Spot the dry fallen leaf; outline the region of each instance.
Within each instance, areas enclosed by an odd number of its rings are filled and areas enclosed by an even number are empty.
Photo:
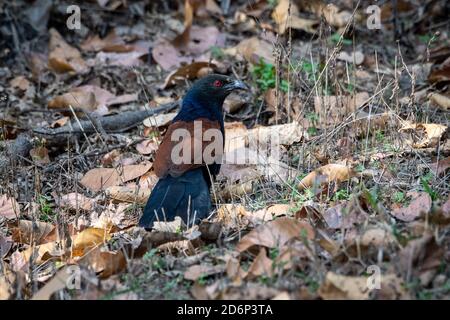
[[[241,109],[245,105],[249,103],[249,99],[246,99],[246,96],[240,95],[236,92],[232,92],[225,100],[223,106],[223,107],[226,112],[227,113],[231,113],[229,114],[235,113]]]
[[[243,183],[257,179],[262,176],[258,172],[254,167],[249,165],[227,164],[222,164],[220,172],[218,176],[218,180],[226,180],[229,184],[233,184],[237,182],[241,182]],[[224,186],[227,187],[228,185]]]
[[[136,165],[127,165],[123,166],[121,176],[122,182],[127,182],[135,179],[140,177],[146,173],[151,169],[152,165],[152,163],[148,162],[143,162],[143,163]]]
[[[112,168],[96,168],[87,172],[80,181],[82,185],[94,191],[98,191],[103,190],[109,187],[117,185],[120,183],[120,175],[118,169]]]
[[[24,270],[28,267],[31,258],[33,255],[33,262],[37,265],[39,265],[51,258],[58,258],[62,257],[65,253],[61,243],[55,241],[51,241],[37,246],[30,246],[25,250],[20,252],[18,251],[14,252],[11,257],[11,266],[15,271]]]
[[[155,153],[158,149],[158,144],[153,140],[144,140],[136,145],[136,149],[140,154],[147,155],[153,153]]]
[[[416,124],[408,122],[405,122],[402,128],[399,129],[399,132],[408,132],[412,134],[412,139],[406,139],[406,142],[411,145],[415,148],[421,148],[432,147],[436,146],[441,138],[448,128],[447,126],[439,124],[428,124],[420,123]]]
[[[354,173],[352,169],[346,166],[339,164],[328,164],[313,171],[300,181],[298,185],[298,189],[301,190],[315,186],[317,186],[335,181],[339,183],[340,182],[346,181],[352,177]]]
[[[253,185],[252,181],[248,181],[244,182],[235,184],[227,184],[217,192],[217,196],[225,201],[231,200],[234,199],[238,199],[245,195],[251,194],[253,189]]]
[[[245,207],[241,205],[229,204],[224,204],[219,207],[217,213],[217,217],[218,221],[222,222],[225,226],[228,226],[233,225],[248,214],[248,212],[245,208]]]
[[[87,51],[94,51],[115,52],[129,52],[134,50],[134,46],[127,44],[117,35],[115,30],[112,30],[106,37],[102,39],[97,35],[91,36],[86,39],[80,46],[82,50]]]
[[[67,124],[67,123],[70,119],[70,117],[65,116],[61,118],[57,120],[56,120],[50,124],[51,129],[52,128],[55,128],[62,127]]]
[[[428,79],[429,82],[433,84],[450,81],[450,57],[449,57],[436,68],[430,72]]]
[[[440,109],[445,110],[450,110],[450,97],[449,97],[445,95],[434,92],[429,94],[428,97],[431,102],[439,107]]]
[[[50,163],[51,162],[49,157],[48,150],[47,148],[43,147],[37,147],[30,150],[30,155],[35,163],[41,165],[45,165]]]
[[[271,220],[276,217],[282,216],[283,215],[287,215],[291,212],[292,206],[288,204],[275,204],[266,208],[258,210],[258,211],[252,213],[252,217],[257,217],[261,219],[263,221],[267,221]]]
[[[241,123],[237,122],[225,124],[225,140],[223,164],[236,165],[254,165],[260,176],[265,176],[272,180],[282,182],[296,174],[296,170],[281,161],[281,152],[279,152],[284,146],[288,146],[303,139],[307,139],[308,136],[305,129],[295,121],[287,124],[268,126],[259,126],[249,130]]]
[[[291,2],[290,0],[280,0],[272,13],[272,17],[277,24],[279,33],[282,34],[289,28],[301,30],[305,31],[309,33],[315,33],[316,29],[319,24],[319,21],[315,19],[306,19],[299,17],[299,10],[296,4]]]
[[[166,79],[162,88],[165,89],[176,84],[178,82],[185,82],[185,80],[190,80],[195,79],[199,77],[199,72],[204,68],[214,68],[216,67],[214,63],[198,61],[189,64],[185,64],[181,66],[169,74]]]
[[[322,215],[329,228],[334,229],[349,228],[353,227],[353,225],[362,223],[368,219],[368,214],[362,210],[360,206],[355,203],[359,200],[355,197],[346,203],[342,203],[330,208],[325,211]]]
[[[108,113],[108,106],[116,104],[122,104],[138,100],[137,94],[128,94],[117,96],[106,90],[94,85],[85,85],[73,89],[67,93],[55,97],[48,103],[49,107],[55,109],[72,107],[85,110],[91,112],[95,111],[96,114],[103,115]]]
[[[55,226],[49,223],[44,222],[40,221],[19,220],[9,226],[12,233],[12,240],[18,243],[33,244],[31,243],[40,244],[46,243],[55,240],[55,234],[51,235],[55,229]]]
[[[317,5],[312,7],[316,8],[315,13],[320,17],[322,14],[326,20],[330,25],[334,27],[341,28],[345,27],[349,22],[351,20],[352,16],[351,12],[344,10],[340,10],[336,5],[332,4],[327,4],[323,2],[319,1],[311,2]]]
[[[322,96],[314,98],[314,106],[316,114],[319,116],[319,124],[321,127],[334,126],[341,123],[350,113],[354,112],[364,104],[369,98],[369,94],[366,92],[362,92],[352,96]]]
[[[431,170],[436,173],[437,176],[439,176],[446,172],[449,167],[450,169],[450,157],[448,157],[432,163],[430,165]]]
[[[383,23],[390,24],[389,28],[392,28],[392,24],[393,24],[392,20],[394,15],[397,14],[404,14],[414,9],[414,5],[410,2],[406,0],[397,0],[395,3],[389,2],[384,3],[381,7],[381,20]],[[396,8],[393,7],[396,6]]]
[[[52,294],[67,287],[68,280],[73,276],[71,271],[70,266],[65,266],[56,273],[51,280],[44,285],[39,291],[34,294],[31,300],[49,300]]]
[[[382,274],[380,280],[381,289],[370,290],[368,285],[371,278],[360,276],[346,276],[337,274],[333,272],[328,272],[324,281],[319,289],[319,294],[322,299],[329,300],[339,300],[343,299],[360,300],[368,300],[372,292],[375,299],[398,299],[407,298],[408,296],[404,287],[403,280],[394,274]]]
[[[151,189],[145,188],[140,188],[137,186],[113,186],[106,189],[106,194],[111,198],[117,201],[142,204],[146,203],[151,192]]]
[[[91,112],[95,111],[97,104],[94,92],[84,92],[80,90],[76,90],[56,97],[49,101],[48,106],[52,109],[67,108],[71,106],[77,109],[82,109]]]
[[[52,27],[49,31],[50,35],[49,52],[48,62],[49,68],[59,73],[71,72],[78,73],[82,73],[87,72],[88,68],[85,62],[82,58],[81,53],[75,48],[66,43],[62,36]]]
[[[419,278],[423,286],[427,286],[434,276],[437,270],[442,264],[443,258],[445,251],[443,247],[437,243],[434,237],[428,233],[426,233],[420,238],[409,241],[407,245],[398,253],[397,265],[401,273],[408,282],[412,276],[420,277]]]
[[[257,37],[252,37],[247,39],[242,40],[239,44],[234,47],[223,50],[225,54],[232,56],[238,55],[244,58],[248,62],[254,64],[259,64],[261,61],[261,59],[267,63],[274,64],[274,59],[272,51],[272,45],[268,42]]]
[[[153,229],[153,230],[157,231],[160,231],[166,233],[176,233],[183,229],[185,225],[184,221],[178,216],[176,216],[173,221],[161,221],[159,220],[154,222]]]
[[[314,238],[314,230],[308,223],[285,217],[281,217],[273,221],[271,221],[254,229],[248,234],[243,237],[236,247],[237,252],[242,252],[254,246],[264,246],[270,248],[279,248],[291,239],[296,238],[302,240],[310,240]]]
[[[147,189],[151,190],[155,186],[159,179],[153,171],[149,171],[140,177],[138,183],[141,188]]]
[[[379,228],[374,228],[372,229],[366,230],[363,234],[360,239],[360,244],[363,246],[368,246],[372,245],[376,247],[380,247],[389,245],[391,243],[395,242],[395,237],[389,232],[383,229]]]
[[[246,278],[251,280],[264,275],[270,277],[272,276],[274,272],[273,267],[273,261],[269,258],[267,257],[267,253],[265,248],[261,248],[259,253],[256,257],[253,262],[250,266],[247,273]]]
[[[103,190],[109,187],[118,185],[135,179],[145,174],[153,165],[148,162],[137,165],[126,165],[120,168],[96,168],[89,171],[84,175],[80,182],[84,186],[94,191],[98,191]]]
[[[119,203],[117,204],[111,203],[101,212],[92,212],[90,216],[91,220],[90,226],[100,229],[104,229],[112,232],[118,229],[122,229],[131,225],[132,224],[136,224],[132,216],[130,219],[127,219],[127,210],[129,207],[129,203]]]
[[[392,210],[391,214],[396,218],[403,221],[408,222],[412,221],[419,217],[422,213],[426,214],[426,213],[430,212],[432,204],[432,200],[429,194],[425,192],[416,192],[408,192],[407,195],[412,198],[410,203],[407,207],[395,208]]]
[[[30,84],[30,83],[25,76],[16,76],[16,77],[12,79],[9,83],[11,86],[11,87],[21,89],[19,90],[25,91],[29,88]]]
[[[160,114],[146,118],[143,122],[144,126],[151,128],[155,128],[162,127],[167,125],[174,119],[177,114],[176,112],[171,112],[173,113]]]
[[[107,251],[100,246],[91,251],[84,257],[80,263],[88,265],[90,269],[94,270],[97,275],[102,279],[106,279],[112,275],[119,273],[125,270],[127,266],[127,260],[123,251],[119,250],[116,252]]]
[[[369,298],[370,289],[368,288],[367,281],[368,281],[366,277],[362,277],[346,276],[337,274],[333,272],[328,272],[324,281],[319,289],[319,294],[322,299],[329,300],[345,299],[358,300],[365,300]]]
[[[99,52],[94,59],[89,60],[88,64],[92,66],[99,65],[116,66],[133,67],[143,65],[143,62],[141,58],[147,54],[147,52],[139,50],[140,51],[135,51],[119,53],[113,52]]]
[[[87,197],[82,194],[75,192],[64,195],[62,195],[59,200],[59,204],[63,207],[65,207],[76,210],[82,209],[80,210],[90,211],[93,207],[95,200]]]
[[[187,280],[195,281],[199,279],[201,277],[205,277],[217,274],[222,273],[226,270],[224,265],[206,265],[200,264],[202,265],[194,265],[190,267],[186,270],[184,274],[184,278]]]
[[[184,28],[183,32],[175,37],[171,42],[175,47],[185,47],[188,45],[190,38],[190,34],[195,12],[202,2],[194,0],[185,0],[184,13]]]
[[[107,229],[95,228],[87,228],[82,231],[74,236],[72,246],[72,257],[80,257],[87,253],[92,249],[97,246],[104,243],[110,239],[111,235]]]
[[[0,216],[10,219],[16,218],[19,214],[19,205],[15,199],[11,198],[6,195],[0,195]]]
[[[349,63],[353,63],[357,65],[359,65],[363,63],[364,61],[364,55],[362,52],[358,51],[350,53],[350,54],[344,51],[343,51],[338,54],[337,59],[340,60],[345,61]]]
[[[193,25],[194,14],[201,5],[203,1],[189,0],[185,0],[185,10],[184,29],[182,33],[177,36],[174,40],[170,41],[160,38],[155,44],[152,52],[154,60],[165,70],[169,70],[175,67],[179,67],[182,63],[186,63],[190,64],[194,61],[209,61],[209,54],[204,53],[214,46],[221,47],[224,43],[224,37],[215,26],[201,27]],[[213,8],[209,4],[209,9]]]
[[[16,275],[12,272],[5,270],[3,274],[0,275],[0,300],[9,300],[14,291],[14,283],[16,279]]]
[[[0,259],[3,259],[9,252],[13,244],[13,243],[9,237],[8,238],[3,236],[4,235],[0,235]]]
[[[157,40],[153,48],[152,55],[155,61],[165,70],[170,70],[178,67],[183,63],[191,64],[194,61],[209,61],[210,56],[209,51],[211,47],[222,47],[224,44],[224,37],[216,27],[212,26],[206,27],[204,28],[196,26],[192,26],[190,32],[190,38],[189,43],[181,48],[175,46],[167,40],[163,39]]]

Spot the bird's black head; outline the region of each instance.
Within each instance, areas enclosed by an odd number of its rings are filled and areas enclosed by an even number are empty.
[[[210,74],[196,81],[188,92],[193,92],[197,95],[207,95],[209,99],[213,98],[220,99],[225,99],[232,91],[240,89],[243,90],[249,89],[243,82],[224,75],[214,74]]]
[[[223,121],[223,103],[225,99],[232,91],[240,89],[247,90],[248,88],[243,82],[224,75],[212,74],[204,77],[196,81],[186,94],[183,100],[182,108],[174,121],[180,120],[187,121],[191,121],[200,118],[207,118],[213,120],[218,120]]]

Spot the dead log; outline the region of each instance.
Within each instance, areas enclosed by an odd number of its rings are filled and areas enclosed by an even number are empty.
[[[166,104],[154,109],[138,111],[131,111],[104,117],[96,118],[106,133],[115,133],[124,132],[138,125],[146,118],[154,115],[172,110],[179,105],[179,102]],[[54,137],[62,137],[66,139],[70,136],[86,134],[86,135],[99,132],[92,120],[84,120],[80,121],[72,120],[70,123],[62,127],[53,129],[51,128],[39,128],[33,129],[33,132],[38,135],[51,140],[56,138]]]
[[[89,120],[72,121],[68,124],[59,128],[35,128],[29,133],[22,133],[13,141],[6,141],[0,151],[0,172],[3,172],[12,166],[14,166],[29,158],[29,153],[33,146],[31,134],[41,138],[46,138],[46,146],[56,146],[66,144],[69,138],[82,138],[83,134],[87,135],[99,132],[94,122]],[[139,125],[146,118],[151,116],[169,111],[179,106],[179,101],[173,103],[165,104],[153,109],[140,111],[130,111],[119,114],[97,118],[95,122],[99,122],[106,133],[113,133],[124,132]]]

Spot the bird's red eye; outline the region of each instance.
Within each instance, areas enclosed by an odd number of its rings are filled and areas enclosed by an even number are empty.
[[[223,85],[221,81],[219,80],[215,80],[213,84],[215,87],[221,87]]]

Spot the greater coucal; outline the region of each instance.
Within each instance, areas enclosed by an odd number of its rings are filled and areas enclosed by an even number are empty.
[[[148,229],[152,228],[155,221],[171,221],[178,215],[189,225],[195,223],[207,217],[211,210],[210,188],[213,180],[220,170],[220,156],[223,152],[224,134],[223,103],[226,97],[234,90],[248,88],[243,82],[223,75],[212,74],[196,81],[184,97],[180,111],[169,126],[156,154],[153,166],[155,172],[159,179],[149,198],[139,223],[140,226]],[[221,144],[217,154],[212,154],[214,160],[205,161],[204,152],[212,142],[217,144],[218,136]],[[216,135],[213,140],[210,134],[205,133],[210,129],[215,130]],[[186,150],[192,153],[186,156]]]

